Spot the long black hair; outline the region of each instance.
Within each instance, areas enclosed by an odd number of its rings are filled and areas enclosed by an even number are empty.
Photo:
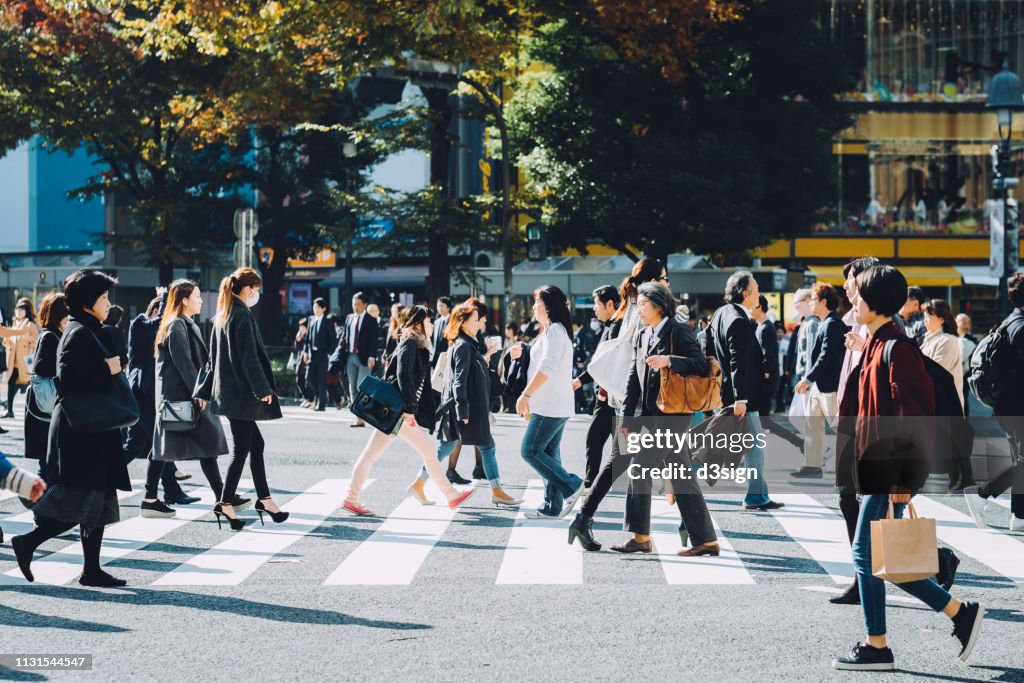
[[[566,295],[558,287],[551,285],[545,285],[534,290],[534,297],[539,296],[548,313],[549,327],[556,323],[561,324],[568,336],[572,339],[572,322]]]

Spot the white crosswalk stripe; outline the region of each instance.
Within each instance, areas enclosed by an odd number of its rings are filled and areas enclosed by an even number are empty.
[[[192,585],[239,585],[267,561],[319,527],[333,511],[340,507],[349,479],[325,479],[280,507],[291,515],[283,524],[275,524],[268,519],[270,527],[255,527],[251,525],[239,532],[233,532],[228,539],[176,568],[156,581],[153,585],[173,586]]]
[[[651,537],[667,583],[672,585],[681,584],[699,585],[720,584],[730,584],[751,585],[755,581],[717,523],[712,519],[717,533],[720,549],[720,556],[680,557],[676,553],[683,548],[678,530],[679,513],[675,506],[669,506],[665,500],[657,499],[652,502]]]
[[[986,565],[1001,575],[1017,583],[1024,583],[1024,544],[1005,534],[993,529],[979,529],[971,517],[926,496],[914,496],[913,503],[918,514],[922,517],[930,517],[936,519],[936,529],[939,540],[961,552]]]
[[[772,517],[779,522],[788,535],[804,549],[825,571],[838,584],[847,584],[852,581],[854,574],[851,549],[844,520],[839,514],[821,502],[806,494],[779,494],[772,497],[778,502],[784,503],[785,507],[771,511]]]
[[[17,494],[11,491],[4,489],[0,491],[0,502],[11,498],[16,497]]]
[[[568,529],[572,518],[535,520],[526,518],[526,512],[535,510],[543,504],[544,484],[540,479],[530,479],[507,545],[497,579],[496,584],[579,584],[583,582],[583,552],[577,544],[567,545]]]
[[[445,498],[431,481],[424,488],[428,497],[438,502],[432,506],[424,506],[409,497],[403,501],[368,539],[358,546],[325,581],[325,585],[410,585],[423,563],[449,527],[456,513],[444,504]]]

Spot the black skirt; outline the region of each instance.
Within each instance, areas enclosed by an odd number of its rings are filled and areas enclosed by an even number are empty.
[[[71,524],[78,524],[83,534],[87,535],[95,529],[120,521],[118,497],[114,491],[109,492],[87,489],[82,489],[60,484],[53,484],[33,508],[35,515]]]

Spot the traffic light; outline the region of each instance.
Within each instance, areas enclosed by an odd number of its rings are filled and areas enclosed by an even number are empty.
[[[544,261],[547,257],[547,243],[546,234],[540,223],[532,222],[526,226],[527,246],[527,257],[529,261],[535,262]]]

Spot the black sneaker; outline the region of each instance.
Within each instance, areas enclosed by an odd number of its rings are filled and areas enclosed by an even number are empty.
[[[939,558],[939,571],[935,578],[935,580],[942,588],[948,592],[954,583],[956,574],[960,561],[954,552],[948,548],[941,548],[938,550]]]
[[[471,481],[463,478],[453,469],[448,469],[446,473],[447,478],[451,484],[456,485],[468,485],[472,483]]]
[[[803,466],[798,470],[790,473],[790,476],[796,478],[815,478],[819,479],[823,477],[823,472],[822,468],[816,468]]]
[[[163,503],[162,501],[157,500],[152,502],[147,502],[143,501],[140,507],[141,511],[141,517],[148,518],[168,518],[176,516],[176,511]]]
[[[895,669],[893,653],[890,648],[876,648],[866,644],[858,642],[847,656],[832,659],[832,667],[838,670],[863,671],[890,671]]]
[[[769,502],[761,505],[744,505],[743,510],[767,511],[775,509],[780,509],[786,506],[784,503],[769,500]]]
[[[963,602],[957,614],[952,620],[954,625],[953,635],[960,641],[962,648],[959,657],[961,661],[966,661],[970,655],[980,632],[985,610],[980,604],[972,602]]]
[[[201,500],[199,497],[191,496],[183,491],[172,496],[165,494],[165,503],[171,505],[187,505],[199,502]]]
[[[251,499],[244,498],[236,494],[233,499],[232,504],[235,511],[239,511],[247,509],[251,503]]]
[[[481,465],[473,469],[472,477],[474,480],[483,481],[488,479]]]
[[[118,579],[106,572],[101,570],[96,570],[98,571],[89,573],[85,572],[80,576],[79,581],[80,585],[94,587],[104,587],[109,588],[122,587],[127,585],[127,581],[122,579]]]

